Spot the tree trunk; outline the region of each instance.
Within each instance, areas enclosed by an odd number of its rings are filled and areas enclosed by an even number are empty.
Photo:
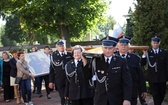
[[[29,45],[33,45],[33,44],[35,37],[34,32],[33,34],[30,30],[28,33],[29,37],[29,42],[30,40]]]
[[[67,48],[71,47],[70,38],[69,30],[68,25],[66,25],[62,24],[61,26],[60,24],[60,29],[61,33],[60,31],[61,35],[60,35],[62,39],[66,40],[66,46]]]

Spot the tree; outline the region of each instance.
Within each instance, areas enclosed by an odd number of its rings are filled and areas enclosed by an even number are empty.
[[[115,19],[113,18],[115,17],[109,16],[108,15],[107,20],[106,22],[102,24],[103,23],[99,24],[98,23],[98,27],[101,32],[101,34],[99,36],[100,39],[102,39],[106,36],[109,35],[109,30],[113,30],[114,26],[116,23]]]
[[[5,25],[1,25],[0,30],[0,43],[1,41],[0,46],[2,46],[2,37],[4,36],[5,30]]]
[[[6,21],[5,34],[4,33],[5,38],[6,38],[12,43],[9,43],[9,45],[16,45],[16,43],[21,43],[27,40],[26,39],[26,38],[20,26],[20,20],[14,15],[10,15],[12,16],[7,17]],[[2,44],[5,46],[6,46],[5,43]],[[6,40],[6,39],[3,39],[5,40]],[[4,42],[6,41],[2,41]]]
[[[125,14],[127,22],[126,29],[126,30],[125,34],[130,37],[132,38],[133,36],[133,25],[132,16],[133,12],[131,8],[130,7],[127,15],[127,17]]]
[[[167,18],[168,14],[168,1],[166,0],[137,0],[137,4],[135,5],[136,9],[133,15],[134,21],[134,42],[139,45],[150,45],[150,41],[152,36],[159,35],[162,39],[162,43],[161,43],[164,48],[168,48],[167,44],[168,42],[167,37],[168,39],[168,22]]]
[[[26,39],[22,30],[20,26],[20,22],[18,18],[14,15],[13,15],[6,17],[6,24],[3,31],[4,31],[2,35],[1,40],[3,46],[10,46],[18,44],[16,43],[21,43],[25,41],[25,39]]]
[[[6,0],[12,2],[12,4],[10,5],[20,18],[22,27],[27,34],[28,32],[29,38],[32,38],[31,41],[35,40],[33,39],[37,34],[35,33],[39,32],[46,33],[44,34],[56,35],[60,38],[67,40],[67,44],[69,48],[70,46],[70,38],[74,37],[78,38],[82,35],[83,35],[96,24],[96,23],[104,20],[104,15],[106,11],[107,7],[106,3],[104,1],[100,0],[49,0],[22,0],[24,1],[18,0]],[[5,10],[12,11],[8,9],[7,9]]]

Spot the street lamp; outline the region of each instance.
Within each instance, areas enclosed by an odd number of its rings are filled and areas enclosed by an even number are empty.
[[[133,24],[130,22],[131,18],[132,15],[130,14],[125,14],[127,15],[123,15],[126,19],[127,23],[126,27],[126,31],[125,34],[130,37],[134,36],[133,35],[133,31],[132,26]]]

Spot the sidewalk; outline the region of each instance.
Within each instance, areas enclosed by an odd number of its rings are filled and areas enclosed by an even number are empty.
[[[57,91],[56,91],[51,92],[50,96],[51,94],[51,99],[47,99],[45,90],[42,90],[42,93],[43,95],[40,99],[37,94],[33,94],[32,92],[32,100],[35,105],[62,105],[60,103],[60,99]],[[8,103],[4,102],[3,99],[2,91],[0,88],[0,105],[18,105],[16,103],[16,99],[15,99]],[[146,100],[148,104],[149,105],[154,105],[153,102],[153,101],[151,96],[148,96]],[[161,105],[168,105],[168,103],[165,102]],[[141,105],[139,103],[138,101],[138,105]],[[18,104],[21,105],[25,105],[23,104]]]
[[[54,91],[50,93],[51,99],[47,99],[45,90],[42,90],[42,93],[43,95],[40,99],[37,94],[33,94],[32,92],[32,102],[36,105],[62,105],[60,103],[60,99],[57,91]],[[0,105],[18,105],[16,103],[16,99],[13,100],[7,103],[3,101],[3,96],[1,88],[0,90]],[[23,104],[18,104],[21,105],[25,105]]]

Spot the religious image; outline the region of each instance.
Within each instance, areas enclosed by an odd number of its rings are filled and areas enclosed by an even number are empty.
[[[41,51],[37,51],[39,52],[27,53],[25,55],[25,59],[27,62],[29,66],[30,70],[30,72],[36,76],[44,75],[49,73],[50,61],[48,57]]]

